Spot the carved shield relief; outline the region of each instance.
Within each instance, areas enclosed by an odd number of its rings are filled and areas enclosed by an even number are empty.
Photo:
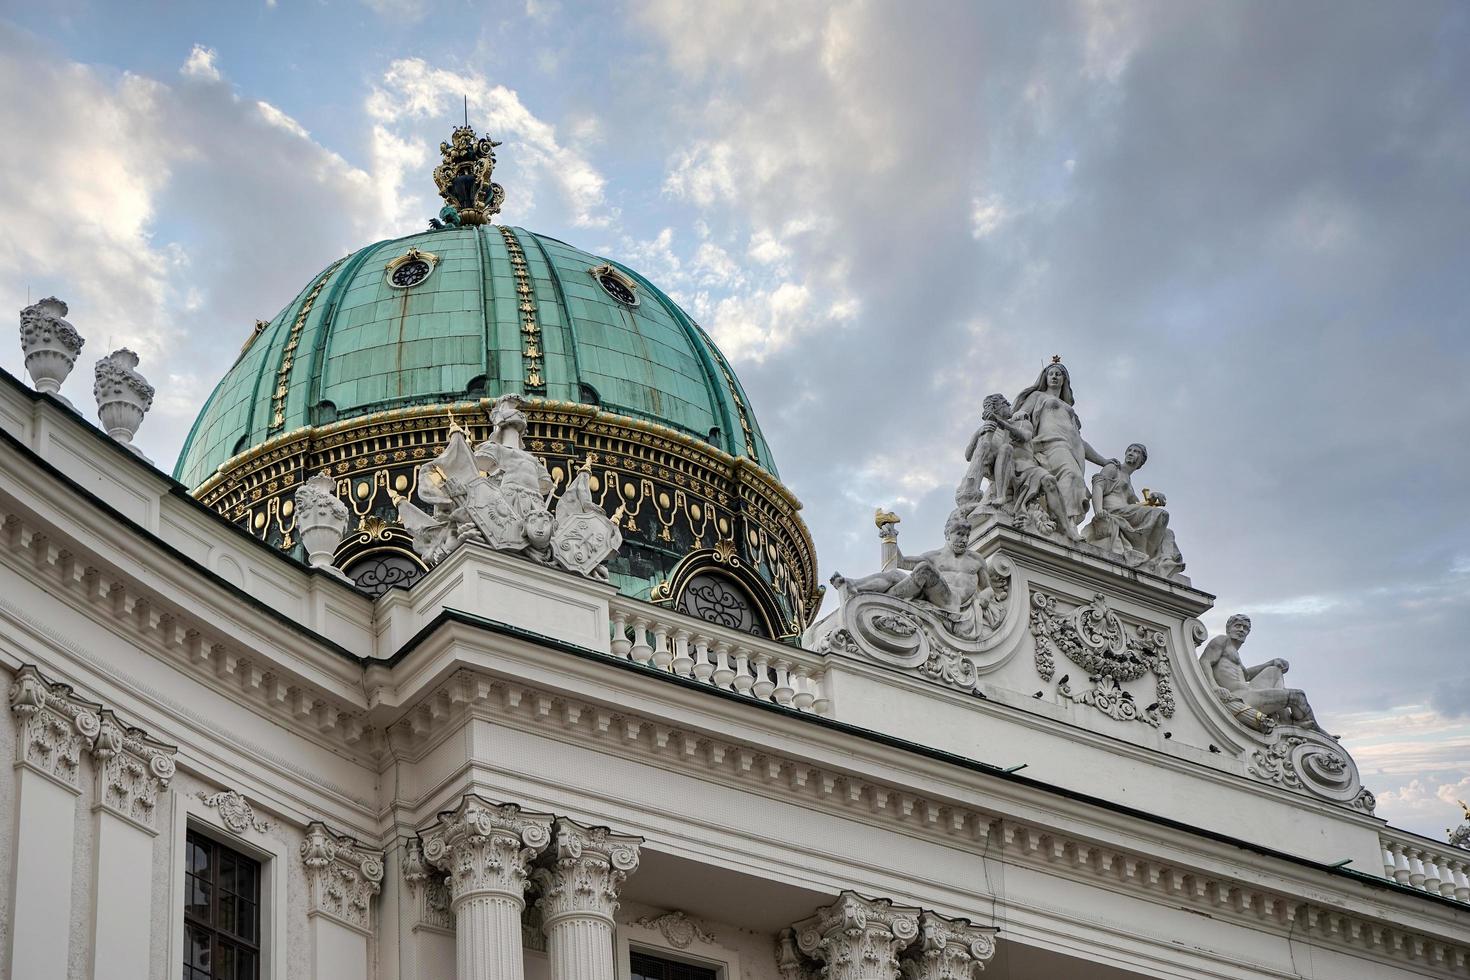
[[[553,553],[557,561],[565,567],[584,575],[589,574],[621,545],[621,533],[604,514],[596,513],[583,513],[564,517],[558,521],[552,537]]]

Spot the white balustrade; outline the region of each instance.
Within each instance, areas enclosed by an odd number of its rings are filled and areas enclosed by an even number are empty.
[[[711,624],[632,600],[614,599],[610,611],[611,647],[613,655],[723,690],[808,713],[824,714],[831,710],[824,683],[824,660],[819,654]]]
[[[1392,829],[1379,834],[1383,855],[1384,876],[1405,886],[1470,904],[1470,852]]]

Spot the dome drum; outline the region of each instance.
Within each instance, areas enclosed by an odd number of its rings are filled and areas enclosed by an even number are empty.
[[[526,408],[525,446],[545,461],[559,496],[577,470],[590,461],[594,497],[609,515],[622,506],[623,549],[611,563],[613,581],[623,592],[731,626],[729,602],[697,602],[689,590],[714,590],[713,599],[742,600],[750,615],[734,614],[748,631],[780,638],[792,638],[808,624],[820,603],[812,541],[797,513],[800,505],[766,470],[665,426],[606,412],[585,404],[531,398]],[[418,406],[298,429],[274,438],[227,461],[195,493],[202,502],[266,543],[287,550],[299,546],[292,499],[298,484],[325,468],[336,481],[338,496],[349,506],[353,531],[337,550],[344,571],[371,593],[410,584],[424,573],[397,524],[394,493],[417,501],[417,468],[445,448],[452,420],[470,431],[472,442],[489,438],[491,398],[445,406]]]

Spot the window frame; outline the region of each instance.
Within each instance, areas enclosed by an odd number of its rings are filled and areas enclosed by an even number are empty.
[[[169,976],[177,976],[183,964],[186,920],[184,908],[187,860],[187,835],[191,830],[259,863],[259,931],[258,944],[259,980],[280,980],[288,976],[287,919],[287,882],[290,853],[289,846],[255,827],[249,827],[239,835],[224,825],[216,808],[208,806],[197,796],[178,787],[179,791],[173,793],[170,901]],[[208,786],[204,795],[219,790]]]
[[[705,942],[696,936],[685,948],[674,947],[656,926],[631,923],[618,923],[616,927],[615,946],[617,958],[616,971],[618,980],[633,980],[631,970],[631,954],[637,952],[667,960],[715,970],[715,980],[739,980],[743,977],[738,954],[733,950],[718,944]]]
[[[188,934],[190,930],[209,935],[211,950],[211,976],[215,972],[213,966],[223,960],[222,947],[227,945],[254,955],[255,967],[252,977],[240,978],[238,960],[235,970],[237,980],[259,980],[262,956],[261,951],[262,925],[260,888],[263,880],[263,863],[209,834],[186,828],[185,847],[185,899],[191,897],[188,887],[190,876],[202,881],[210,886],[209,915],[205,920],[192,913],[190,904],[186,901],[184,915],[186,937],[184,953],[189,953]],[[248,895],[238,891],[230,891],[228,896],[238,902],[242,899],[254,907],[248,919],[237,908],[234,916],[235,928],[224,927],[221,914],[227,889],[223,868],[228,860],[237,870],[242,861],[252,865],[252,887]],[[208,879],[191,870],[189,856],[191,846],[208,848],[211,853]],[[237,928],[242,921],[252,921],[249,938]],[[175,963],[176,969],[186,964]]]

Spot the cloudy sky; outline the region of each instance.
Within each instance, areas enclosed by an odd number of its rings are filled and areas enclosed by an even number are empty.
[[[473,123],[498,137],[505,219],[630,263],[664,286],[712,332],[744,380],[786,481],[804,501],[824,570],[866,571],[876,562],[872,508],[898,508],[911,550],[936,544],[983,394],[1025,386],[1054,352],[1066,357],[1088,439],[1108,456],[1139,439],[1152,450],[1144,484],[1165,490],[1194,583],[1220,597],[1211,628],[1239,609],[1255,619],[1247,662],[1286,656],[1330,729],[1342,733],[1390,821],[1439,838],[1470,794],[1470,305],[1470,7],[1457,3],[730,3],[408,0],[207,3],[2,2],[0,25],[0,310],[54,293],[68,300],[91,357],[129,343],[161,394],[139,437],[153,459],[171,464],[196,410],[258,317],[269,318],[325,264],[372,239],[415,232],[437,209],[428,170],[467,94]],[[19,344],[0,345],[0,367],[21,375]],[[90,403],[81,371],[68,388],[77,404]]]

